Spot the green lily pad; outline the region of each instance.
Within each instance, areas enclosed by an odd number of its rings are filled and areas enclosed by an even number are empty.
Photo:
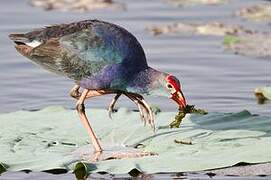
[[[175,116],[175,112],[161,112],[156,115],[156,125],[157,129],[155,133],[149,128],[145,127],[141,122],[139,113],[130,111],[126,109],[120,109],[113,116],[113,121],[108,116],[106,110],[98,109],[94,109],[86,110],[92,125],[102,145],[105,149],[111,145],[118,147],[124,144],[131,148],[135,148],[141,145],[139,150],[155,153],[159,155],[140,158],[120,159],[114,159],[96,162],[92,162],[75,152],[86,152],[81,150],[85,146],[87,151],[91,146],[88,136],[75,111],[53,106],[34,112],[22,111],[0,114],[1,129],[0,132],[0,161],[7,165],[7,170],[13,171],[26,170],[41,171],[53,169],[62,169],[73,170],[78,179],[83,179],[91,173],[100,172],[106,172],[116,174],[120,174],[127,173],[134,169],[144,172],[150,173],[161,172],[194,171],[224,167],[233,165],[242,162],[257,163],[271,161],[271,118],[262,116],[253,116],[248,111],[244,111],[237,113],[216,113],[210,112],[205,115],[198,115],[188,114],[183,122],[181,127],[177,129],[172,129],[168,127],[168,121]],[[187,140],[191,140],[192,145],[180,143]]]

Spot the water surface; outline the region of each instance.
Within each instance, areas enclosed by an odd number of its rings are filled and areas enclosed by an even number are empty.
[[[199,6],[183,8],[174,7],[164,1],[153,0],[149,1],[140,0],[136,1],[126,1],[127,11],[100,10],[95,12],[82,14],[73,12],[44,11],[40,9],[29,6],[26,0],[2,0],[1,4],[0,19],[1,24],[0,29],[0,97],[1,107],[0,112],[9,112],[24,109],[38,109],[50,105],[62,105],[70,108],[74,108],[74,102],[68,95],[69,89],[73,86],[73,82],[65,78],[49,73],[33,64],[16,52],[11,41],[7,37],[10,32],[26,32],[32,29],[52,24],[96,18],[116,23],[126,28],[134,34],[143,45],[149,64],[155,68],[171,73],[179,77],[189,104],[195,104],[210,111],[233,112],[247,109],[254,113],[267,114],[271,112],[270,104],[257,106],[253,93],[254,88],[270,84],[270,60],[246,57],[224,52],[221,37],[205,36],[168,36],[154,37],[144,30],[148,25],[170,23],[180,21],[190,22],[209,21],[219,21],[228,23],[241,24],[247,27],[264,31],[268,31],[271,27],[267,24],[250,22],[237,17],[233,17],[233,13],[240,8],[267,1],[253,0],[236,0],[230,4],[215,6]],[[176,111],[175,104],[164,98],[149,98],[150,102],[159,106],[164,110]],[[111,96],[94,98],[88,103],[88,107],[97,107],[106,108]],[[120,106],[135,107],[127,99],[123,98]]]
[[[73,109],[75,101],[67,95],[74,82],[65,78],[49,73],[35,65],[17,53],[12,42],[8,38],[8,34],[16,32],[21,33],[29,30],[47,25],[96,18],[116,23],[126,28],[136,36],[144,48],[150,66],[176,75],[182,82],[183,89],[189,104],[194,104],[209,111],[230,112],[235,112],[247,109],[253,113],[271,115],[271,104],[257,105],[253,92],[255,88],[271,84],[270,59],[260,59],[236,55],[223,51],[222,37],[204,36],[181,36],[175,35],[154,37],[144,29],[150,25],[171,23],[180,21],[189,22],[196,22],[219,21],[227,23],[240,24],[246,27],[263,31],[270,31],[270,26],[266,23],[258,23],[247,21],[237,17],[233,17],[233,13],[240,8],[259,3],[271,3],[263,0],[233,0],[231,4],[215,6],[199,6],[180,8],[172,6],[164,0],[130,0],[124,1],[127,6],[127,11],[121,11],[101,10],[83,14],[72,12],[67,13],[55,11],[46,11],[29,6],[26,0],[2,0],[0,8],[0,98],[1,105],[0,112],[10,112],[25,109],[39,109],[51,105],[61,105]],[[149,97],[147,101],[159,106],[165,111],[176,111],[176,105],[166,98]],[[106,108],[112,96],[94,98],[87,103],[88,107],[95,107]],[[127,99],[123,98],[120,105],[135,108]],[[14,173],[7,177],[15,179],[23,175]],[[40,179],[52,178],[52,175],[39,175]],[[72,178],[71,174],[63,175],[63,179]]]

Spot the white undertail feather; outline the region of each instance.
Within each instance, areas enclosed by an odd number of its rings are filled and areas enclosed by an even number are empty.
[[[42,43],[36,40],[33,41],[28,43],[24,43],[27,45],[34,48],[40,45],[41,43],[42,45]]]

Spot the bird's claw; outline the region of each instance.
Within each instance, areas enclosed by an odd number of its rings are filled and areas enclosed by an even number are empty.
[[[111,120],[112,118],[112,113],[118,112],[117,111],[117,109],[112,108],[114,107],[109,107],[108,110],[108,115]]]
[[[148,104],[145,103],[144,99],[142,99],[140,103],[142,104],[139,106],[143,107],[141,109],[141,114],[143,115],[142,118],[143,116],[144,125],[146,125],[148,123],[152,129],[156,128],[154,126],[154,121],[153,114],[151,110],[148,105]]]
[[[110,106],[108,109],[108,115],[111,120],[112,118],[112,114],[113,110]]]
[[[137,106],[139,110],[141,120],[144,124],[145,127],[147,123],[148,124],[149,124],[151,128],[152,128],[154,132],[155,130],[154,115],[150,107],[147,103],[142,96],[136,94],[128,93],[122,93],[125,95],[134,102]],[[114,107],[118,99],[121,95],[121,93],[117,93],[115,97],[114,97],[109,105],[108,110],[108,114],[110,119],[112,119],[112,113],[115,112]]]
[[[116,112],[116,109],[115,111],[114,107],[118,99],[121,95],[121,93],[117,93],[115,97],[114,97],[109,105],[108,110],[108,115],[111,120],[112,118],[112,113]]]
[[[140,112],[141,119],[144,123],[144,126],[148,123],[153,130],[154,131],[155,131],[154,116],[152,111],[150,107],[146,102],[142,96],[138,95],[130,94],[126,94],[126,96],[130,98],[136,105],[137,103],[138,108]]]
[[[81,95],[81,91],[80,93],[79,90],[80,86],[76,85],[71,89],[70,94],[70,96],[76,99],[79,99]]]

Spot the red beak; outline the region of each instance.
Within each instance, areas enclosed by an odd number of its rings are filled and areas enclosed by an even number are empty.
[[[186,102],[185,98],[182,92],[180,91],[175,92],[173,95],[172,93],[171,99],[172,99],[179,105],[180,109],[184,109],[186,106],[187,105]]]

